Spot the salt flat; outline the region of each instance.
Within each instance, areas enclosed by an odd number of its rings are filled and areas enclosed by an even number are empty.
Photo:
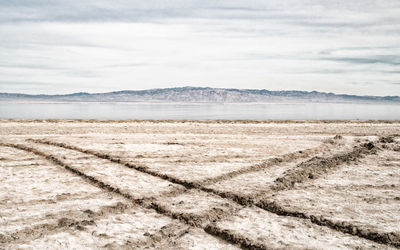
[[[61,121],[0,121],[0,249],[133,249],[144,248],[167,249],[305,249],[392,249],[400,246],[400,122],[355,122],[334,121],[330,122],[216,121]]]

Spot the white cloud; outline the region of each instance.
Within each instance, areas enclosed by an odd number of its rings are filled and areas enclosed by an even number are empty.
[[[396,1],[289,1],[229,1],[112,1],[65,1],[50,5],[47,1],[22,1],[20,5],[0,2],[0,92],[59,93],[84,91],[95,92],[189,85],[219,87],[315,90],[342,93],[384,95],[400,95],[398,80],[400,75],[400,2]]]

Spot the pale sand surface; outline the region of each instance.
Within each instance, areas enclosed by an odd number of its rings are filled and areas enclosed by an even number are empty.
[[[140,248],[161,249],[233,249],[242,248],[265,249],[385,249],[400,247],[400,155],[400,122],[260,122],[132,121],[0,121],[0,249],[136,249]]]

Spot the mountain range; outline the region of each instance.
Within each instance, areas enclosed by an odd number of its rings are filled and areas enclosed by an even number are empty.
[[[285,103],[308,102],[332,102],[355,103],[395,103],[400,104],[400,96],[364,96],[328,93],[313,91],[309,92],[292,90],[288,91],[273,91],[262,89],[241,89],[221,88],[199,87],[178,87],[176,88],[150,89],[148,90],[131,90],[101,93],[90,93],[82,92],[70,94],[58,95],[44,95],[46,94],[35,95],[15,93],[0,93],[0,102],[140,102],[185,103]]]

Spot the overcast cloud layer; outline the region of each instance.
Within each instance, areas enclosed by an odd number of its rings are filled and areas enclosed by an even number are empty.
[[[270,0],[266,1],[202,0],[197,1],[179,0],[106,1],[102,0],[39,1],[21,0],[12,1],[0,0],[0,92],[48,93],[99,92],[183,86],[201,86],[239,88],[260,88],[274,90],[308,90],[367,95],[400,95],[400,0],[354,0],[350,1],[314,0]]]

